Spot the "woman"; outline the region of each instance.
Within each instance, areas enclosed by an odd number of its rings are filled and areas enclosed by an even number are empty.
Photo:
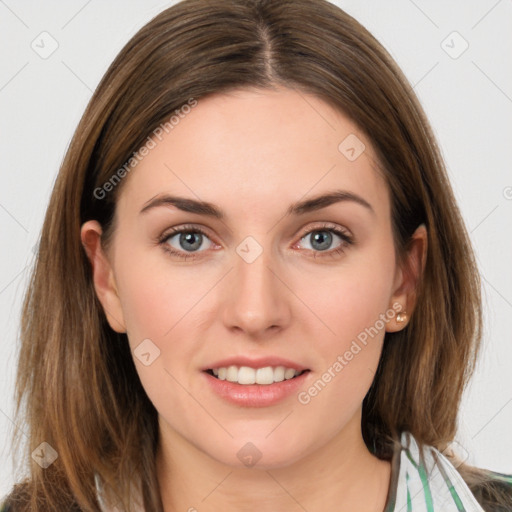
[[[351,17],[326,1],[188,0],[167,9],[140,30],[118,55],[96,90],[74,136],[56,182],[43,227],[37,262],[24,305],[17,387],[18,413],[30,426],[30,476],[9,495],[4,510],[302,510],[509,510],[512,506],[512,477],[465,465],[448,447],[455,437],[460,397],[473,369],[481,338],[480,284],[472,249],[429,124],[406,79],[379,43]]]

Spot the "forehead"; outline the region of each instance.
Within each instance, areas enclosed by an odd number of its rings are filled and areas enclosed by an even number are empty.
[[[315,96],[288,89],[275,91],[242,89],[225,94],[216,94],[197,101],[197,105],[188,111],[171,130],[154,139],[155,145],[139,162],[128,177],[119,200],[119,208],[127,214],[137,208],[137,213],[148,200],[158,194],[170,193],[220,204],[227,214],[240,215],[245,212],[260,216],[279,204],[282,211],[297,200],[335,189],[345,189],[362,196],[384,215],[389,209],[388,191],[383,178],[377,169],[375,156],[369,140],[350,119]]]

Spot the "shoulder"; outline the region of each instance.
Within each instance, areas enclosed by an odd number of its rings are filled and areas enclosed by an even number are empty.
[[[9,494],[0,499],[0,512],[16,512],[20,510],[20,507],[14,506],[13,495]]]
[[[400,469],[396,489],[397,507],[391,510],[415,510],[415,506],[422,511],[426,507],[430,510],[459,510],[482,510],[486,512],[512,512],[512,475],[497,472],[460,463],[455,467],[449,458],[432,446],[418,442],[410,432],[403,432],[400,441]]]
[[[28,506],[30,490],[30,482],[27,480],[14,484],[9,493],[3,496],[0,500],[0,512],[22,512],[27,510]]]
[[[471,491],[484,510],[487,512],[512,512],[512,474],[505,474],[489,470],[480,470],[485,475],[485,479],[479,482],[470,486]]]
[[[47,496],[40,493],[36,496],[33,483],[27,479],[14,485],[6,495],[0,497],[0,512],[35,512],[51,510],[64,510],[67,512],[82,512],[82,510],[73,497],[70,498],[67,492],[57,493],[57,496],[50,496],[54,499],[54,503],[49,503]]]
[[[13,510],[11,503],[10,505],[7,498],[5,498],[1,501],[0,502],[0,512],[14,512],[14,508]]]
[[[8,494],[7,494],[0,498],[0,512],[16,512],[17,507],[15,508],[13,504],[13,500],[14,502],[17,494],[13,491],[12,491]]]

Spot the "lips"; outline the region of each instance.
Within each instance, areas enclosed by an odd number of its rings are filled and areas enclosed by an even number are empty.
[[[252,384],[246,385],[225,380],[220,380],[207,370],[202,372],[202,377],[207,386],[219,397],[225,401],[240,407],[267,407],[276,405],[287,399],[291,399],[310,380],[311,372],[306,369],[298,375],[290,379],[272,383],[268,385]]]

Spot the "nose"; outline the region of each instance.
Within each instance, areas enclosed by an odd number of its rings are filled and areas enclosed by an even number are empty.
[[[280,272],[273,269],[272,260],[270,250],[264,250],[254,261],[250,263],[236,253],[234,257],[234,267],[225,285],[227,298],[224,302],[223,321],[228,329],[242,331],[253,338],[263,339],[271,333],[279,332],[288,325],[290,318],[289,298],[293,295],[285,284],[284,276],[279,275]]]

